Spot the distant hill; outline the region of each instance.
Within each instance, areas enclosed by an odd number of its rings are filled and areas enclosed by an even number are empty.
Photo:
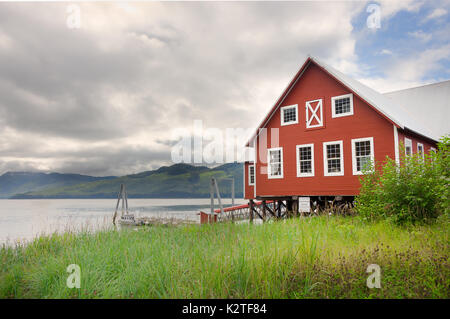
[[[0,198],[8,198],[16,194],[29,192],[32,191],[40,191],[49,188],[58,188],[82,183],[86,183],[101,180],[110,180],[117,177],[95,177],[83,175],[73,174],[45,173],[21,172],[8,172],[0,176]]]
[[[231,197],[231,182],[220,179],[233,177],[235,181],[235,197],[243,197],[243,172],[242,163],[229,163],[213,168],[202,166],[194,166],[186,164],[178,164],[160,167],[159,169],[120,177],[96,177],[84,176],[86,180],[71,180],[70,176],[82,176],[84,175],[56,174],[66,176],[66,184],[38,183],[31,178],[21,186],[19,180],[15,180],[16,187],[4,192],[8,197],[17,199],[34,198],[116,198],[121,183],[125,184],[130,198],[196,198],[209,197],[209,187],[211,177],[217,177],[222,197]],[[6,175],[23,174],[21,173],[7,173],[0,177],[0,193],[6,188],[2,179]],[[14,178],[4,179],[11,182],[15,179]],[[43,176],[36,176],[37,180]],[[31,187],[36,184],[36,189]],[[34,173],[22,173],[26,174],[36,174]]]

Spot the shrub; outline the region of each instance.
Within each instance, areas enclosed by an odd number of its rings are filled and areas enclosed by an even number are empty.
[[[440,214],[449,214],[449,193],[448,188],[450,179],[449,168],[449,137],[444,137],[438,145],[438,153],[425,154],[425,160],[418,154],[407,156],[401,156],[399,165],[392,159],[387,157],[384,164],[379,164],[373,169],[368,169],[360,179],[361,185],[360,194],[356,199],[356,211],[366,219],[388,218],[399,224],[434,221]]]

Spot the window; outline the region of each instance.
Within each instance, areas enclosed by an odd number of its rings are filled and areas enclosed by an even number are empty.
[[[430,152],[432,152],[436,153],[437,152],[436,148],[432,147],[430,148]]]
[[[296,146],[297,154],[297,177],[307,177],[314,176],[314,144],[305,144]]]
[[[368,138],[352,139],[352,157],[353,175],[359,175],[363,174],[363,170],[374,163],[374,149],[373,136]]]
[[[408,156],[412,155],[412,143],[411,139],[405,138],[405,155]]]
[[[424,148],[422,143],[417,143],[417,153],[420,154],[420,155],[422,158],[423,161],[425,159]]]
[[[307,101],[306,104],[306,128],[310,128],[319,127],[323,126],[323,120],[322,99],[317,99],[319,100]]]
[[[278,148],[274,148],[268,149],[268,178],[283,178],[283,157],[282,148],[280,147]]]
[[[297,117],[298,111],[298,105],[290,105],[292,106],[287,106],[281,107],[281,125],[287,125],[294,124],[298,123],[298,115]]]
[[[249,165],[248,168],[248,184],[250,185],[254,185],[255,181],[255,166],[253,165]]]
[[[335,96],[337,97],[332,97],[331,101],[332,107],[332,116],[333,118],[346,116],[353,115],[353,95],[351,94],[345,94],[347,95]]]
[[[333,142],[327,142],[323,143],[324,172],[324,176],[340,176],[344,175],[343,148],[343,141],[335,141]]]

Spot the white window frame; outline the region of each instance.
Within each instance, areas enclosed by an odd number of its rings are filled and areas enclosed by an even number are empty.
[[[373,137],[367,137],[365,138],[352,139],[351,141],[352,145],[352,159],[353,175],[362,175],[364,171],[358,171],[357,169],[356,150],[356,142],[359,142],[370,141],[370,150],[371,154],[370,155],[372,164],[376,163],[375,162],[374,153],[374,141]]]
[[[281,147],[278,147],[274,148],[269,148],[267,151],[267,170],[268,178],[271,179],[280,179],[284,177],[284,170],[283,165],[284,167],[283,154],[283,148]],[[280,151],[281,171],[281,175],[272,175],[271,172],[270,153],[270,151],[276,151],[278,150]]]
[[[321,99],[318,99],[314,100],[308,101],[305,103],[306,115],[306,128],[310,128],[321,127],[323,126],[323,100]],[[315,102],[319,102],[318,103],[315,110],[314,110],[312,105],[310,104]],[[312,125],[311,124],[311,123],[315,117],[318,121],[317,120],[318,124]],[[320,109],[320,118],[318,118],[318,114],[317,114]],[[308,115],[310,112],[312,115],[310,119]],[[310,110],[311,112],[308,111]]]
[[[248,185],[250,186],[254,186],[255,182],[255,165],[253,164],[249,165],[248,166]],[[251,181],[251,169],[253,166],[253,184]]]
[[[315,176],[314,157],[314,144],[310,143],[312,144],[306,144],[296,145],[296,151],[297,169],[297,177],[311,177]],[[301,173],[300,170],[300,164],[299,149],[306,147],[311,147],[311,173]]]
[[[423,143],[417,143],[417,154],[421,154],[420,155],[423,161],[424,159],[425,161],[425,152]],[[423,148],[422,149],[422,151],[419,151],[419,147]]]
[[[435,152],[436,154],[437,150],[437,149],[433,147],[432,148],[431,146],[429,151],[431,152]]]
[[[344,117],[345,116],[350,116],[354,114],[353,99],[353,94],[351,93],[347,94],[338,96],[335,96],[331,98],[332,118]],[[343,113],[339,114],[336,114],[335,103],[335,101],[339,99],[345,98],[348,97],[350,98],[350,112]]]
[[[343,176],[344,174],[344,157],[343,146],[343,142],[341,139],[337,141],[323,142],[323,152],[324,172],[324,176]],[[333,173],[328,172],[328,166],[327,149],[327,145],[332,145],[334,144],[339,144],[340,146],[340,161],[341,171],[336,173],[337,172],[331,172]]]
[[[411,153],[410,155],[413,155],[412,140],[408,138],[405,137],[404,139],[405,155],[406,156],[408,156],[407,151],[406,151],[408,146],[410,147]]]
[[[280,108],[281,126],[291,125],[294,124],[298,124],[298,104],[294,104],[296,105],[291,105],[282,107]],[[284,110],[287,109],[295,109],[296,117],[296,121],[285,122],[284,119]]]

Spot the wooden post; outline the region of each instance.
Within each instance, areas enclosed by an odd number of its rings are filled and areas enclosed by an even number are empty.
[[[117,204],[116,205],[115,212],[113,216],[113,223],[115,226],[115,221],[117,216],[117,212],[119,205],[122,192],[123,186],[123,184],[121,184],[121,186],[120,190],[118,194]]]
[[[298,198],[299,197],[295,196],[293,198],[293,203],[292,207],[294,214],[295,217],[299,216],[298,215]]]
[[[210,188],[210,215],[208,219],[208,222],[211,222],[213,220],[214,216],[214,188],[213,183],[214,183],[213,179],[211,179]]]
[[[281,218],[281,212],[282,202],[283,201],[279,200],[277,202],[277,213],[278,211],[277,217],[280,218]]]
[[[287,217],[291,217],[291,216],[293,212],[292,213],[293,201],[291,199],[287,199],[289,200],[286,200],[286,215]]]
[[[253,223],[254,214],[253,210],[254,204],[253,200],[250,200],[249,203],[249,210],[250,208],[249,215],[249,219],[250,223]]]
[[[129,214],[128,209],[128,199],[127,192],[125,187],[124,185],[124,190],[125,202],[126,212],[127,216]]]
[[[124,208],[125,204],[124,195],[124,184],[121,184],[121,191],[122,207],[122,217],[124,214]]]
[[[266,221],[266,209],[267,207],[266,200],[263,200],[262,203],[262,209],[263,221]]]
[[[212,178],[215,188],[218,200],[219,205],[221,212],[221,214],[225,214],[224,213],[223,207],[220,195],[218,186],[217,182],[215,178]]]

